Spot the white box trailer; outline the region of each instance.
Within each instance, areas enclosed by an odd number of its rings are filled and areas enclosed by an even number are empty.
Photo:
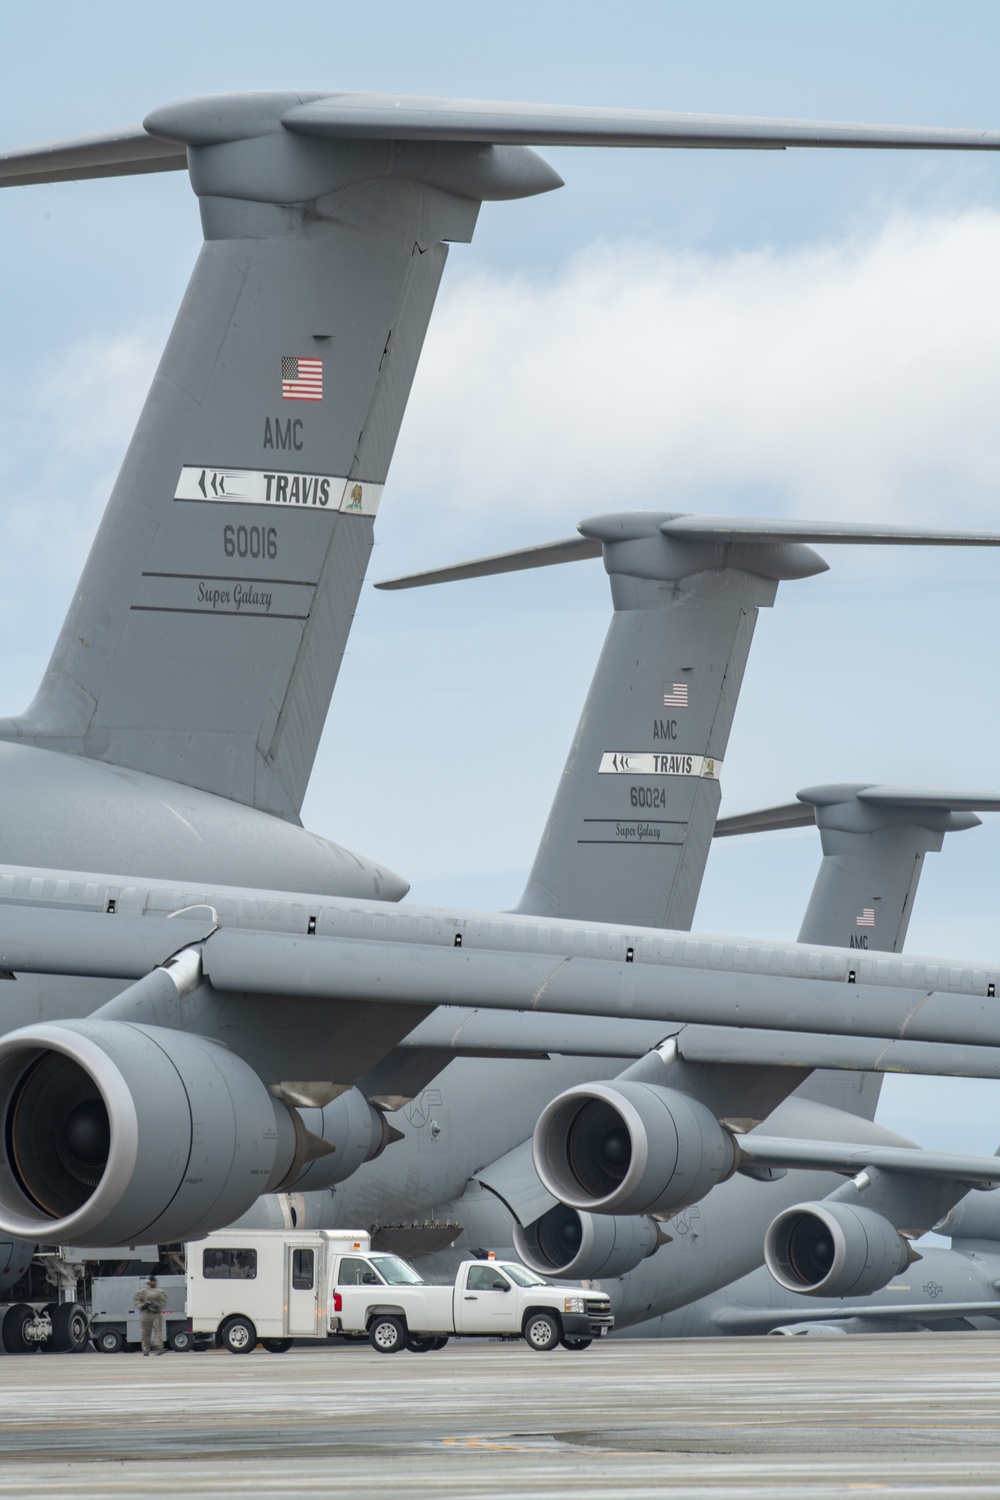
[[[217,1231],[186,1247],[187,1312],[193,1335],[215,1335],[232,1352],[249,1352],[259,1340],[270,1352],[284,1352],[295,1338],[324,1338],[329,1337],[334,1269],[341,1253],[368,1253],[371,1237],[364,1231],[232,1230]]]

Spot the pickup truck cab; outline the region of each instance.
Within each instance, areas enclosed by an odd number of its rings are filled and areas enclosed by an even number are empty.
[[[343,1335],[367,1333],[373,1348],[387,1354],[407,1348],[416,1353],[441,1348],[451,1335],[522,1339],[539,1352],[558,1346],[580,1351],[611,1330],[613,1322],[608,1295],[571,1285],[553,1286],[518,1263],[492,1259],[463,1261],[453,1286],[429,1286],[408,1263],[395,1255],[370,1253],[339,1256],[335,1271],[331,1331]]]

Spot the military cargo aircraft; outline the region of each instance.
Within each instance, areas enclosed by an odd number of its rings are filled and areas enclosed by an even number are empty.
[[[718,1028],[697,1052],[666,1045],[646,1053],[629,1077],[548,1105],[585,1180],[558,1179],[561,1201],[614,1215],[678,1214],[737,1171],[742,1187],[761,1192],[789,1165],[865,1171],[866,1207],[847,1206],[844,1221],[879,1242],[878,1275],[909,1254],[905,1236],[933,1190],[952,1203],[957,1183],[997,1181],[992,1159],[948,1158],[816,1132],[816,1116],[797,1104],[782,1137],[747,1132],[834,1050],[841,1066],[869,1067],[873,1038],[926,1071],[994,1068],[1000,1023],[991,1006],[998,973],[949,962],[869,957],[855,949],[698,937],[662,927],[668,904],[694,908],[690,877],[665,838],[655,880],[634,875],[655,840],[598,838],[584,855],[577,822],[649,824],[646,814],[687,805],[684,839],[707,847],[733,700],[755,614],[779,581],[822,567],[807,540],[997,544],[997,536],[702,518],[663,513],[599,518],[583,527],[584,550],[604,556],[617,606],[610,660],[638,630],[643,685],[656,691],[619,720],[620,737],[591,744],[584,733],[524,901],[514,914],[397,907],[406,884],[377,863],[305,834],[298,813],[370,551],[373,522],[449,242],[470,238],[481,203],[550,190],[560,181],[530,147],[544,143],[759,148],[1000,149],[997,133],[724,119],[336,94],[251,94],[193,100],[153,112],[143,127],[0,157],[5,185],[187,167],[201,206],[206,242],[40,691],[26,713],[0,722],[5,861],[0,870],[0,965],[12,978],[0,1058],[0,1231],[26,1239],[97,1245],[182,1239],[230,1222],[263,1191],[340,1182],[389,1143],[392,1093],[371,1087],[373,1072],[441,1005]],[[668,599],[704,618],[699,591],[726,592],[715,668],[670,656]],[[589,915],[610,870],[625,870],[624,891],[659,887],[640,914]],[[850,1123],[845,1110],[824,1116],[835,1133]]]

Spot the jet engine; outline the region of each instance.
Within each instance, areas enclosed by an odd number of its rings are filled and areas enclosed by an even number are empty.
[[[540,1115],[533,1137],[533,1159],[538,1176],[549,1192],[569,1207],[616,1215],[637,1215],[678,1210],[701,1199],[714,1185],[732,1175],[738,1158],[733,1138],[702,1103],[676,1090],[625,1079],[577,1086],[556,1097]]]
[[[349,1177],[363,1164],[378,1157],[396,1136],[383,1113],[376,1109],[357,1088],[350,1088],[323,1108],[300,1107],[298,1111],[307,1129],[330,1146],[330,1152],[308,1163],[296,1176],[285,1183],[285,1190],[303,1192],[327,1189]]]
[[[781,1212],[770,1225],[765,1235],[765,1261],[772,1277],[787,1291],[818,1296],[861,1296],[883,1288],[916,1257],[890,1221],[873,1211],[847,1203],[826,1201],[795,1205]]]
[[[203,1037],[169,1029],[101,1019],[24,1027],[0,1039],[0,1232],[25,1239],[90,1246],[175,1241],[223,1227],[244,1212],[261,1193],[278,1189],[323,1145],[311,1139],[296,1111],[277,1100],[245,1061]]]
[[[583,1212],[560,1202],[534,1222],[523,1227],[516,1223],[513,1227],[513,1244],[518,1257],[531,1269],[542,1275],[578,1279],[611,1278],[621,1276],[634,1269],[659,1246],[661,1239],[656,1223],[648,1217],[599,1215]]]

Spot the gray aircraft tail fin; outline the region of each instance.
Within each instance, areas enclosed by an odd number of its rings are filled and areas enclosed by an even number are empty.
[[[714,538],[706,545],[667,538],[661,527],[673,518],[652,512],[599,517],[581,524],[582,537],[392,582],[387,586],[406,587],[602,555],[612,586],[614,615],[525,892],[516,910],[535,914],[685,928],[690,926],[719,805],[719,777],[758,610],[773,603],[778,580],[822,572],[827,565],[809,548],[791,543],[729,544]]]
[[[0,183],[174,169],[186,158],[201,210],[206,240],[39,692],[25,715],[0,722],[0,736],[156,773],[295,820],[298,814],[367,566],[376,511],[450,242],[470,239],[482,198],[521,196],[559,185],[558,176],[530,151],[363,140],[323,140],[285,128],[283,117],[313,96],[261,94],[192,101],[155,112],[145,130],[17,154],[0,161]]]
[[[838,544],[996,545],[1000,535],[847,523],[634,513],[596,518],[579,526],[580,536],[379,582],[377,588],[402,589],[524,570],[602,555],[611,580],[615,612],[519,912],[685,929],[690,927],[713,833],[752,831],[764,814],[717,824],[719,776],[759,608],[773,604],[778,581],[820,572],[827,566],[806,543],[816,539]],[[813,822],[811,808],[771,809],[769,828]]]
[[[940,850],[946,833],[971,828],[981,823],[974,811],[1000,810],[1000,797],[990,793],[937,791],[866,784],[829,784],[799,791],[795,803],[719,820],[716,837],[816,824],[820,831],[823,856],[797,941],[877,952],[900,952],[903,948],[925,855]],[[815,1073],[796,1091],[819,1102],[873,1118],[883,1075],[821,1071]]]

